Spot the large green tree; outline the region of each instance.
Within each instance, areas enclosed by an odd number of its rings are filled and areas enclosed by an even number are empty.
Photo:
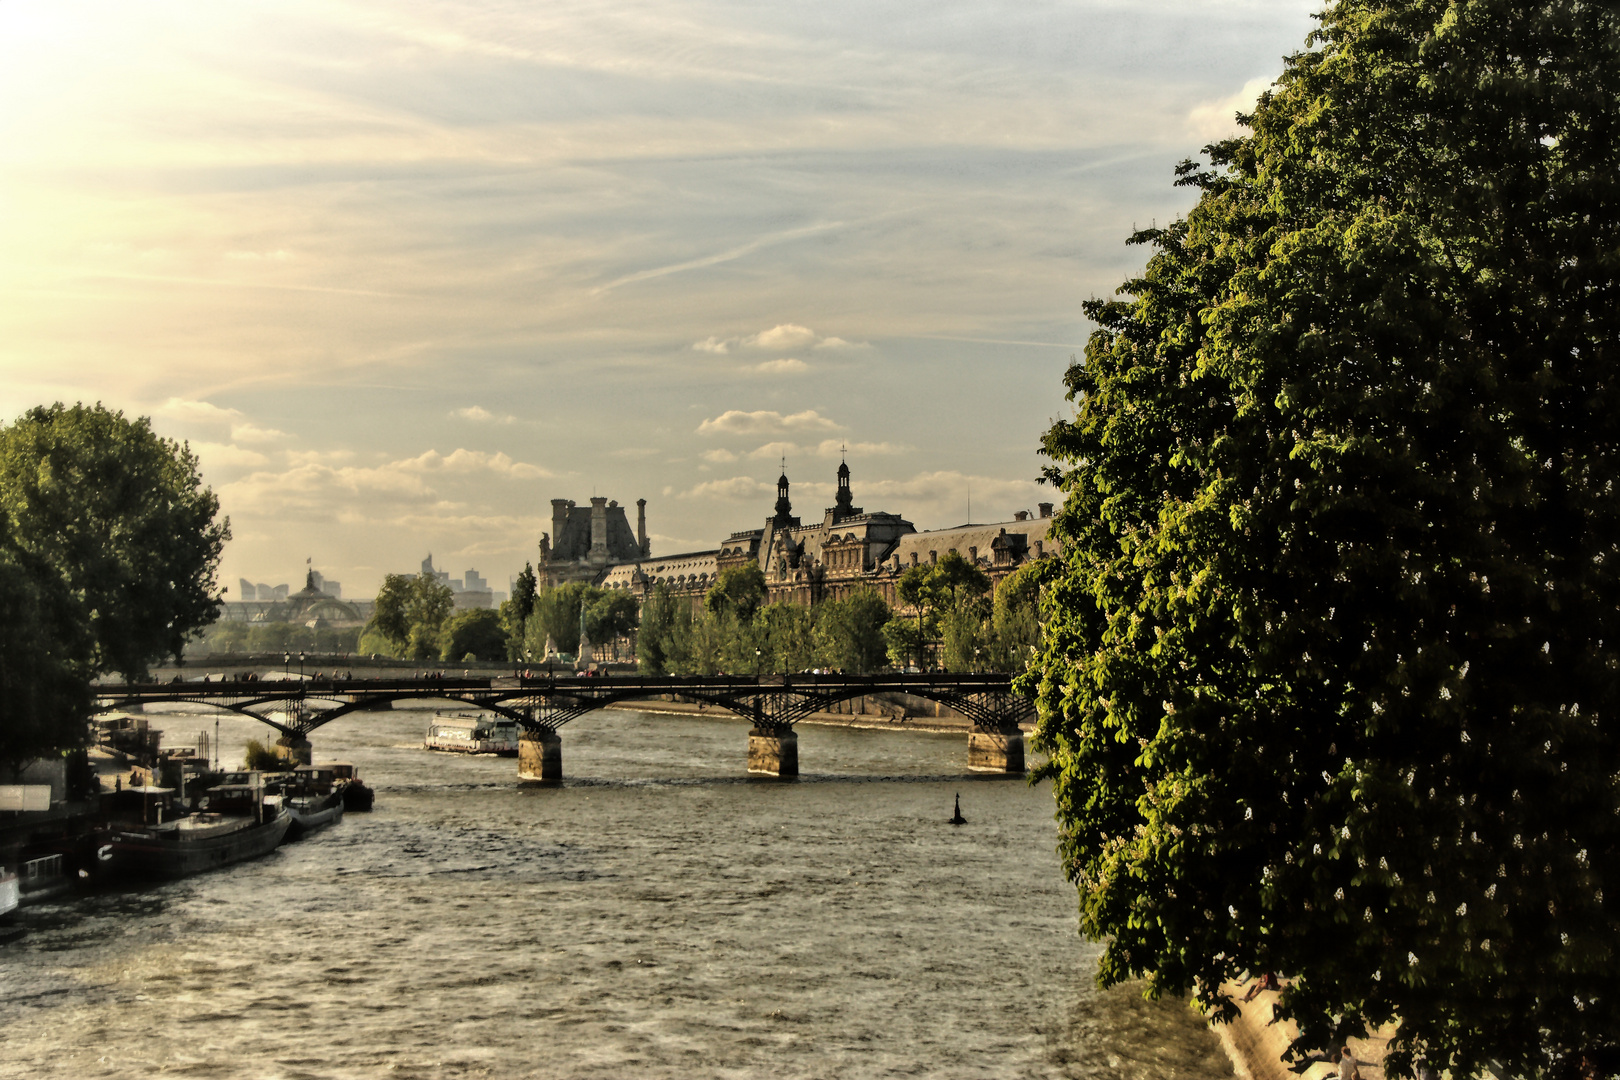
[[[152,662],[180,655],[188,635],[214,621],[222,594],[215,579],[223,545],[230,537],[229,521],[218,519],[219,499],[201,482],[197,459],[188,446],[157,436],[146,417],[131,420],[100,405],[57,405],[32,409],[0,431],[0,508],[8,518],[16,546],[56,570],[80,606],[93,643],[92,669],[98,673],[117,671],[131,678],[144,676]]]
[[[872,588],[860,588],[843,598],[826,601],[816,610],[814,633],[817,660],[824,665],[849,673],[864,674],[881,669],[885,664],[886,644],[882,629],[891,617],[891,611],[880,595]]]
[[[492,661],[509,659],[508,652],[509,639],[499,613],[492,609],[478,608],[455,613],[445,619],[440,632],[440,660],[452,663],[464,662],[469,656],[478,661]]]
[[[455,607],[453,590],[425,571],[417,576],[386,574],[376,597],[373,614],[361,638],[360,649],[369,652],[378,637],[387,642],[392,655],[420,660],[436,659],[441,653],[441,630]]]
[[[0,514],[0,765],[19,766],[55,750],[82,744],[91,705],[88,674],[91,668],[93,644],[78,604],[55,569],[36,556],[16,547],[8,520]]]
[[[1067,378],[1078,415],[1053,426],[1044,443],[1067,501],[1055,525],[1064,565],[1045,590],[1038,741],[1051,755],[1066,868],[1079,888],[1082,932],[1108,941],[1099,975],[1107,983],[1145,974],[1155,990],[1193,991],[1220,1011],[1222,982],[1248,971],[1293,976],[1280,1007],[1302,1025],[1298,1049],[1325,1047],[1363,1023],[1400,1022],[1389,1065],[1400,1076],[1422,1061],[1469,1076],[1491,1059],[1522,1075],[1559,1075],[1582,1053],[1614,1053],[1620,1027],[1620,924],[1604,893],[1620,882],[1616,642],[1620,640],[1620,524],[1614,487],[1620,459],[1620,8],[1589,2],[1339,0],[1248,122],[1250,134],[1210,148],[1211,167],[1182,167],[1200,202],[1185,219],[1132,237],[1154,253],[1120,300],[1087,305],[1098,328]]]

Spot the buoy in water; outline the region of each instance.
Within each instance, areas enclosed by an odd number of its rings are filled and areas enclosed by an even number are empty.
[[[958,793],[955,800],[955,807],[953,816],[948,822],[953,825],[959,825],[966,824],[966,820],[962,815],[960,809],[960,798]]]

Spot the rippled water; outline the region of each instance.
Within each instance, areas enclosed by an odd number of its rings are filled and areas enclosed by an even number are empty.
[[[1128,990],[1094,991],[1095,948],[1076,939],[1073,892],[1058,870],[1049,789],[965,775],[965,737],[801,727],[799,782],[746,778],[746,725],[719,720],[622,712],[595,713],[564,729],[564,785],[519,788],[514,761],[428,754],[418,748],[427,712],[353,715],[316,734],[316,758],[351,758],[378,792],[377,808],[258,861],[171,885],[108,892],[24,910],[22,937],[0,948],[0,1076],[411,1077],[1212,1077],[1232,1074],[1213,1039],[1182,1004],[1145,1002]],[[213,715],[152,717],[181,746]],[[235,717],[221,721],[222,745],[235,748],[264,729]],[[968,826],[945,825],[958,791]]]

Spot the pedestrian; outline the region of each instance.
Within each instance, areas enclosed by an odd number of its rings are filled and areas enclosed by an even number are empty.
[[[1342,1047],[1338,1068],[1338,1074],[1339,1080],[1361,1080],[1357,1062],[1348,1045]]]

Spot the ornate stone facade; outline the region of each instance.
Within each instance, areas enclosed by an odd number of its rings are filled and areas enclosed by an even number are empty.
[[[997,583],[1024,563],[1050,553],[1051,504],[1040,504],[1038,517],[1022,511],[1011,521],[921,532],[899,514],[867,511],[854,505],[847,462],[838,468],[835,505],[825,509],[820,519],[807,524],[792,512],[790,483],[785,473],[778,480],[776,505],[761,527],[731,533],[717,549],[657,558],[644,557],[605,565],[591,577],[582,576],[589,563],[575,561],[582,575],[562,580],[592,580],[605,588],[630,590],[643,598],[662,582],[678,595],[698,604],[718,575],[728,568],[754,562],[764,574],[771,603],[784,600],[809,605],[840,598],[862,587],[873,587],[893,606],[897,581],[907,567],[937,560],[951,550],[960,553]]]
[[[541,537],[539,575],[542,586],[551,587],[574,581],[600,582],[609,568],[646,559],[650,554],[650,543],[646,534],[645,499],[637,500],[638,516],[636,531],[632,533],[623,507],[605,498],[591,498],[589,509],[576,506],[573,500],[552,499],[552,530]]]

